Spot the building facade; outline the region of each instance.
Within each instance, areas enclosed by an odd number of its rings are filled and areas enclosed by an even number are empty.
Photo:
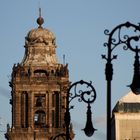
[[[120,99],[114,108],[113,112],[112,125],[112,140],[140,140],[140,95],[138,94],[136,94],[131,91],[126,95]]]
[[[38,19],[37,18],[38,28],[30,30],[25,38],[25,54],[22,62],[14,65],[11,76],[11,81],[9,82],[11,89],[11,98],[10,102],[12,106],[12,125],[7,127],[7,132],[4,136],[9,140],[51,140],[57,135],[61,133],[65,133],[65,125],[64,118],[66,103],[66,96],[69,85],[68,65],[62,64],[58,61],[56,54],[56,48],[55,37],[52,32],[47,29],[42,27],[44,20],[40,15]]]

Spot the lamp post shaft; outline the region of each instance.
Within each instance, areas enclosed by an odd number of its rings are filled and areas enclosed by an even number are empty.
[[[107,123],[106,121],[107,130],[106,128],[107,132],[107,140],[111,140],[111,83],[113,74],[113,70],[112,66],[111,61],[108,61],[106,65],[106,71],[105,69],[107,84],[107,117],[106,115],[107,119]],[[111,54],[107,55],[110,56],[110,55]]]
[[[111,93],[110,95],[111,91],[111,81],[107,81],[107,123],[106,121],[107,125],[107,140],[111,140]]]

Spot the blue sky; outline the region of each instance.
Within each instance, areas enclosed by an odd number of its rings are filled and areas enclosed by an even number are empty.
[[[105,61],[101,59],[101,54],[106,53],[106,49],[103,44],[108,38],[104,34],[104,30],[107,29],[111,30],[119,24],[129,21],[135,24],[140,23],[140,7],[139,9],[140,1],[138,0],[105,0],[107,1],[99,0],[30,0],[0,0],[0,48],[1,48],[0,55],[0,63],[1,67],[0,74],[0,125],[0,131],[6,130],[1,126],[11,122],[11,106],[9,105],[10,91],[8,84],[13,64],[21,61],[24,55],[24,45],[25,37],[30,29],[37,27],[36,20],[38,16],[38,11],[39,5],[42,9],[42,15],[45,21],[43,26],[53,32],[56,36],[57,50],[57,55],[61,63],[63,63],[63,54],[65,54],[67,63],[69,63],[69,77],[72,82],[83,79],[83,80],[92,81],[97,93],[97,98],[92,107],[94,128],[99,129],[92,138],[86,138],[81,130],[83,127],[84,129],[86,113],[86,106],[81,103],[73,102],[75,105],[75,109],[71,112],[76,134],[75,140],[89,140],[94,138],[96,140],[104,140],[106,131],[105,132],[106,96],[106,84],[104,72]],[[122,49],[118,49],[114,52],[118,55],[118,59],[113,62],[114,66],[114,74],[112,88],[112,106],[114,106],[118,99],[125,95],[130,89],[126,86],[131,83],[133,74],[133,53],[124,51]],[[0,133],[0,139],[4,140],[2,131]]]

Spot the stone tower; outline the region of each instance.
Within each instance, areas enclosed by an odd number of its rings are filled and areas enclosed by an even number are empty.
[[[57,135],[65,132],[64,116],[66,104],[66,92],[69,85],[68,67],[64,64],[60,64],[56,56],[56,49],[55,38],[52,32],[42,27],[44,20],[41,16],[41,11],[39,17],[37,20],[38,28],[33,29],[29,32],[25,38],[25,54],[23,59],[21,63],[15,64],[12,71],[10,84],[11,90],[11,98],[10,102],[12,106],[12,125],[7,127],[7,132],[4,136],[9,140],[50,140]]]

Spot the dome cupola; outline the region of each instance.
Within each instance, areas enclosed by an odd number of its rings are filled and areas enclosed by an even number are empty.
[[[53,33],[47,29],[42,27],[43,22],[44,24],[44,20],[41,16],[41,10],[40,8],[39,13],[40,13],[38,18],[37,20],[38,28],[37,28],[30,30],[25,38],[25,54],[24,58],[22,62],[22,64],[27,65],[40,65],[38,66],[45,65],[54,65],[58,64],[58,61],[56,55],[56,50],[55,52],[56,46],[55,41],[55,37]]]
[[[39,25],[38,28],[33,29],[30,31],[28,33],[26,37],[26,41],[33,43],[34,42],[40,42],[41,43],[42,42],[47,43],[47,41],[52,41],[52,43],[55,39],[55,37],[53,33],[47,29],[42,27],[42,25],[44,22],[44,20],[41,15],[41,10],[39,7],[39,17],[37,19],[37,24]]]
[[[55,38],[52,32],[51,32],[47,29],[43,28],[39,28],[39,27],[35,29],[33,29],[30,31],[29,32],[27,35],[26,40],[30,42],[36,41],[40,42],[38,41],[42,42],[47,43],[46,41],[51,41],[55,40]]]

